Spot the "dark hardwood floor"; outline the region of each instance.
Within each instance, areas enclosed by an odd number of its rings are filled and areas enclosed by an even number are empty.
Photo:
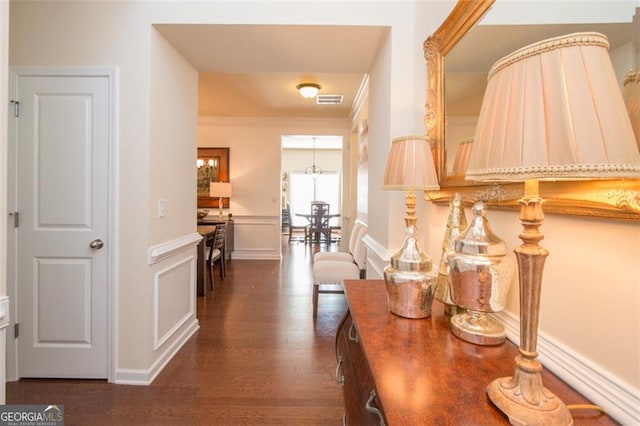
[[[67,425],[341,425],[343,411],[342,390],[334,378],[336,363],[334,349],[335,332],[347,306],[343,295],[321,295],[317,321],[312,320],[311,256],[320,248],[294,242],[290,244],[283,238],[283,261],[232,261],[227,268],[227,278],[220,280],[217,268],[214,276],[216,289],[198,300],[197,305],[200,328],[150,386],[117,385],[97,380],[66,380],[28,379],[7,383],[7,404],[63,404]]]

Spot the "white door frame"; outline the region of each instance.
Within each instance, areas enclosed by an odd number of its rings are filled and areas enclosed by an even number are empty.
[[[117,177],[115,173],[117,169],[118,91],[118,69],[114,67],[30,67],[10,67],[9,84],[9,100],[15,99],[17,80],[20,76],[59,76],[106,77],[109,81],[109,106],[108,165],[108,219],[107,270],[107,292],[108,374],[108,382],[115,382],[115,376],[117,345],[117,323],[116,306],[117,255],[118,251],[116,202],[117,198]],[[7,232],[7,294],[10,299],[10,326],[7,333],[7,381],[19,380],[19,367],[18,346],[14,337],[14,327],[17,316],[17,293],[16,270],[17,266],[16,251],[16,238],[17,232],[9,220]],[[8,169],[7,212],[16,211],[16,149],[17,137],[14,110],[10,107],[8,123]]]

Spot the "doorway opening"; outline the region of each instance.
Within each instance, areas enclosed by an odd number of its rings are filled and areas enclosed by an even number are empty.
[[[343,154],[343,137],[328,135],[284,135],[281,140],[282,152],[281,172],[282,176],[281,190],[282,198],[282,233],[289,234],[293,229],[298,229],[306,224],[307,220],[302,215],[311,213],[311,203],[315,201],[321,201],[329,203],[329,214],[339,215],[342,210]],[[339,240],[339,234],[341,218],[337,216],[331,219],[330,225],[336,232],[335,238]],[[302,233],[291,240],[295,241],[307,241],[306,234]]]

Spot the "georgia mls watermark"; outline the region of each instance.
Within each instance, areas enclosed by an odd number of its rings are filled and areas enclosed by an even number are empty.
[[[0,405],[0,426],[64,426],[64,405]]]

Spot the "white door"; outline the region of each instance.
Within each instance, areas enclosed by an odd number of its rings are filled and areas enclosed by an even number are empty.
[[[108,378],[108,313],[109,159],[111,131],[111,79],[106,76],[39,74],[18,72],[13,81],[19,113],[15,126],[16,180],[15,210],[20,214],[16,233],[16,279],[17,319],[19,330],[17,359],[19,377],[90,378]]]

